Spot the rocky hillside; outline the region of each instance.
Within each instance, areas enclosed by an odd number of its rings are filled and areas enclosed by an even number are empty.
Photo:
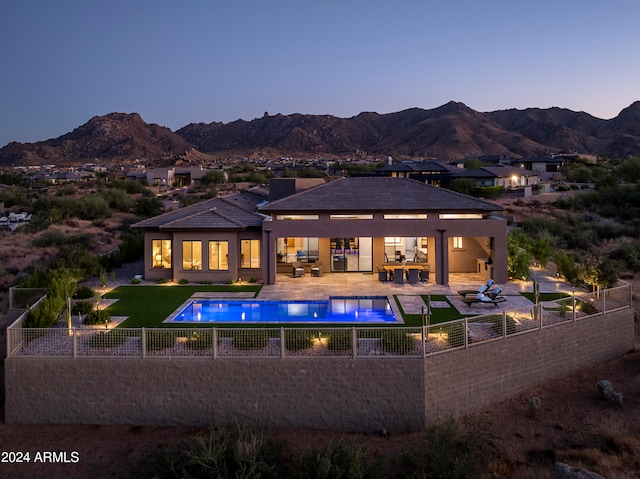
[[[67,165],[81,162],[131,160],[138,159],[148,161],[167,160],[191,150],[191,146],[183,139],[167,128],[144,122],[139,114],[112,113],[104,116],[96,116],[83,125],[60,137],[35,143],[25,144],[14,142],[0,149],[0,164],[11,165],[40,165],[44,164]]]
[[[154,124],[146,124],[138,114],[115,113],[91,119],[88,123],[58,138],[31,144],[11,143],[0,150],[0,165],[55,164],[59,165],[98,160],[105,163],[138,159],[158,165],[170,165],[185,154],[242,152],[257,153],[268,151],[271,156],[279,155],[304,157],[333,155],[343,157],[373,156],[459,158],[469,155],[502,154],[520,157],[573,151],[609,156],[640,156],[640,100],[622,111],[616,118],[609,120],[598,119],[586,113],[557,108],[517,110],[513,109],[484,113],[478,112],[461,103],[451,102],[431,110],[415,108],[388,114],[365,112],[351,118],[340,118],[328,115],[268,115],[250,121],[240,120],[228,123],[192,123],[174,132]]]

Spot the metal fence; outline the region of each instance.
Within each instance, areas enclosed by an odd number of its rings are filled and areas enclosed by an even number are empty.
[[[7,356],[69,357],[74,358],[94,357],[117,358],[182,358],[209,357],[213,359],[238,358],[349,358],[356,359],[390,357],[421,357],[455,349],[467,348],[490,341],[504,340],[510,337],[630,307],[632,299],[630,284],[598,292],[574,294],[569,297],[512,310],[506,309],[490,314],[468,317],[448,322],[420,327],[362,327],[340,328],[322,327],[254,329],[234,328],[129,328],[103,329],[95,328],[66,328],[32,329],[22,328],[20,319],[7,329]]]
[[[27,288],[11,287],[9,290],[9,310],[18,310],[27,309],[33,306],[46,294],[46,290],[43,288]]]

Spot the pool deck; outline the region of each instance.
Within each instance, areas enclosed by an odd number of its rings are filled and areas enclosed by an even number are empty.
[[[486,314],[497,310],[493,304],[475,304],[470,307],[463,302],[457,290],[478,288],[486,283],[479,275],[469,274],[450,274],[450,284],[446,286],[436,284],[432,282],[400,285],[378,282],[376,274],[348,273],[328,274],[321,277],[313,277],[308,274],[295,278],[289,275],[278,274],[275,285],[264,285],[256,299],[267,300],[310,300],[327,299],[331,296],[397,296],[405,312],[409,314],[420,314],[425,305],[422,295],[444,295],[457,310],[468,314]],[[541,292],[572,292],[571,286],[557,279],[548,271],[540,270],[531,270],[532,277],[526,281],[514,281],[500,286],[507,301],[498,305],[498,310],[518,308],[531,305],[530,301],[519,293],[523,292],[533,292],[533,278],[539,282]],[[449,307],[437,303],[431,307]]]

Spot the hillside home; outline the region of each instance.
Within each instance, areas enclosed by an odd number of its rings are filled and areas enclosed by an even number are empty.
[[[338,179],[302,190],[284,187],[277,182],[297,180],[271,180],[270,189],[275,194],[269,202],[265,191],[257,189],[209,200],[136,223],[132,227],[145,233],[145,276],[149,279],[164,278],[178,280],[221,282],[240,278],[261,280],[266,284],[275,284],[280,274],[293,275],[293,262],[308,267],[321,261],[324,274],[335,275],[337,283],[342,274],[374,272],[379,266],[397,261],[411,261],[429,267],[432,280],[448,285],[449,273],[486,273],[499,283],[507,282],[507,221],[499,215],[502,208],[491,203],[406,178],[376,177],[356,177]]]
[[[476,186],[485,187],[489,187],[500,186],[506,189],[512,189],[527,186],[536,186],[539,182],[539,172],[511,166],[499,165],[500,166],[482,167],[469,170],[462,170],[452,175],[452,178],[469,178],[475,181]]]

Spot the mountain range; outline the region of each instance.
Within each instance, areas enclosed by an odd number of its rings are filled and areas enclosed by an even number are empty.
[[[240,120],[228,123],[191,123],[176,131],[154,124],[148,124],[136,113],[112,113],[90,119],[87,123],[60,137],[34,143],[10,143],[0,149],[0,165],[30,165],[53,164],[61,166],[90,162],[110,164],[138,159],[154,166],[170,166],[179,161],[201,160],[211,157],[249,155],[273,157],[292,156],[300,158],[333,156],[343,158],[376,157],[458,159],[466,156],[505,155],[520,157],[566,152],[575,152],[615,157],[640,156],[640,101],[635,102],[610,120],[600,119],[585,113],[555,107],[546,109],[530,108],[522,110],[512,109],[484,113],[473,110],[462,103],[453,101],[434,109],[413,108],[389,114],[365,112],[350,118],[341,118],[329,115],[283,114],[268,115],[250,121]]]

